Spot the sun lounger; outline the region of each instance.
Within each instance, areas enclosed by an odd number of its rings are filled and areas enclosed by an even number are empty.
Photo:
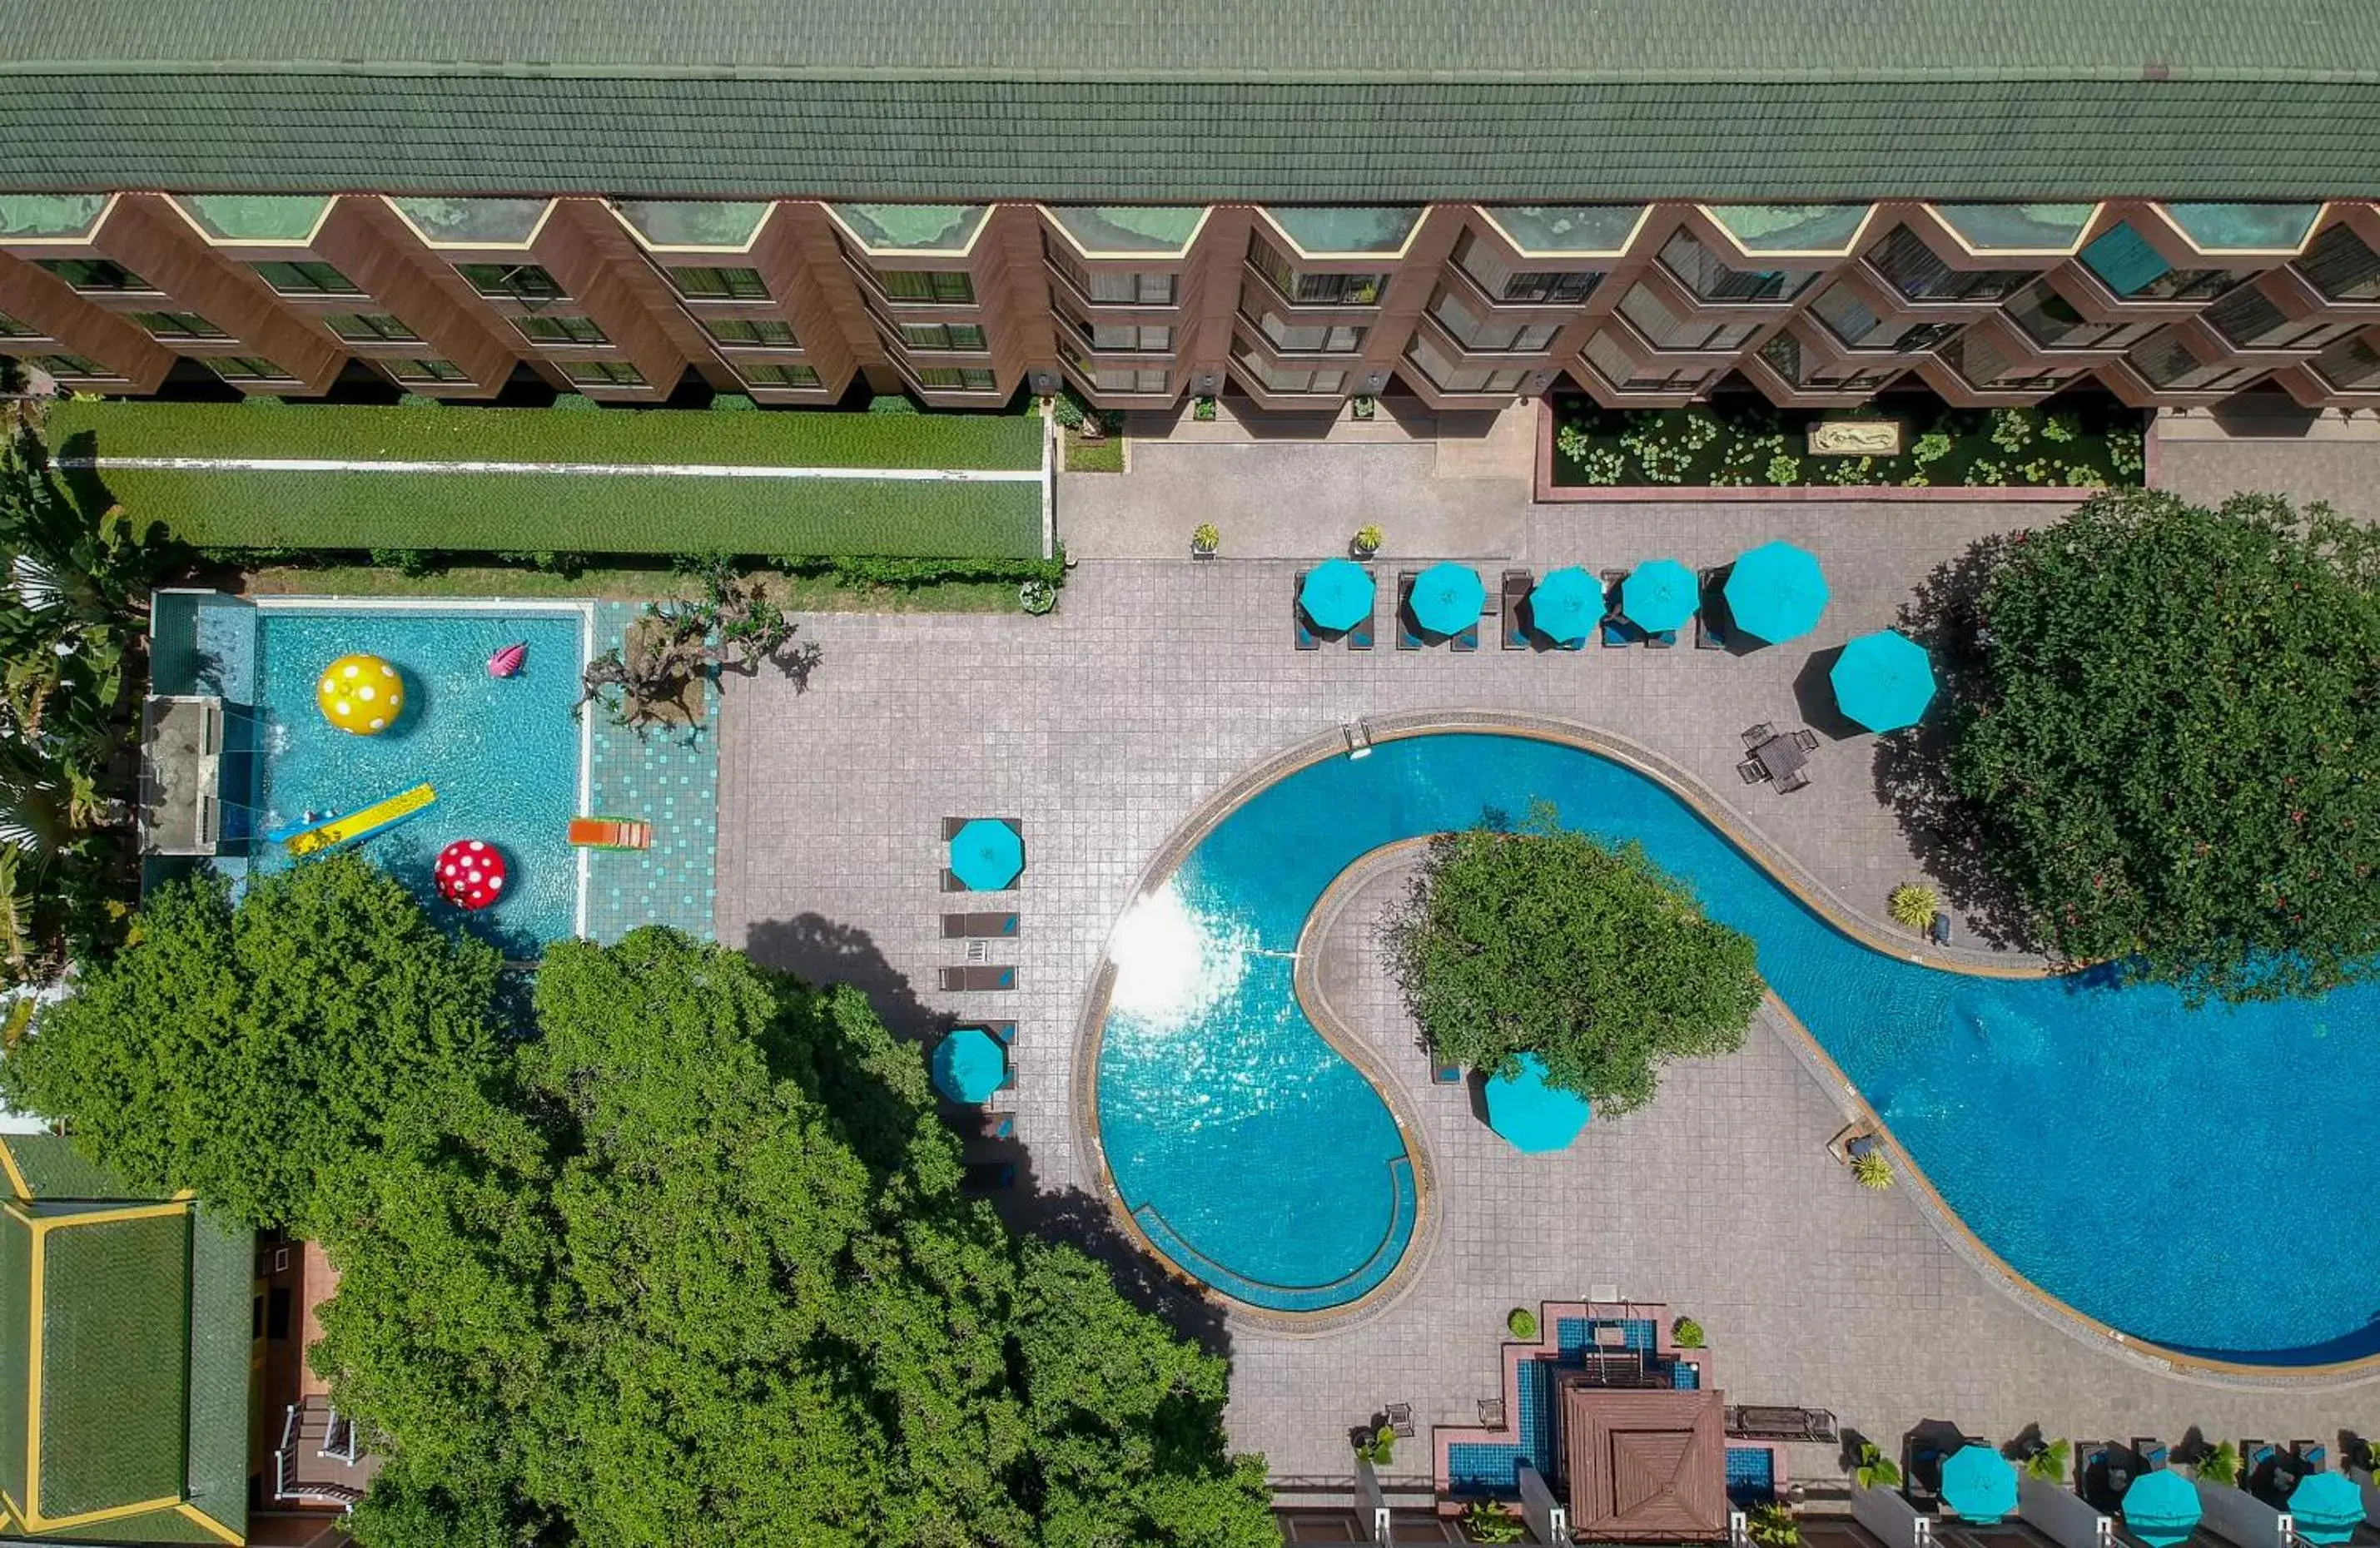
[[[1805,788],[1811,783],[1806,769],[1795,768],[1789,771],[1775,780],[1775,788],[1782,792],[1793,792]]]
[[[1016,988],[1016,969],[1012,965],[968,965],[939,969],[940,988],[949,992],[982,991],[987,992],[1011,991]]]
[[[946,913],[941,915],[941,936],[946,939],[1005,938],[1017,937],[1019,930],[1019,915],[1014,913],[990,912]]]
[[[1457,653],[1475,652],[1480,647],[1480,627],[1477,619],[1449,639],[1450,649]]]
[[[1358,623],[1346,634],[1346,644],[1351,650],[1368,651],[1374,647],[1377,610],[1378,591],[1375,584],[1371,608]]]
[[[1694,620],[1694,648],[1708,650],[1721,650],[1727,647],[1726,623],[1723,617],[1724,600],[1723,587],[1728,567],[1706,568],[1699,573],[1699,605]]]
[[[1816,751],[1817,738],[1813,731],[1804,728],[1798,729],[1791,733],[1794,743],[1805,753]]]
[[[1674,647],[1678,641],[1678,631],[1673,629],[1657,632],[1646,632],[1644,642],[1649,648],[1663,649]]]
[[[1836,1418],[1830,1410],[1782,1406],[1729,1406],[1723,1411],[1725,1432],[1730,1438],[1794,1442],[1831,1443],[1837,1441]]]
[[[1501,588],[1501,642],[1503,649],[1517,650],[1529,648],[1531,642],[1529,630],[1523,621],[1522,611],[1533,588],[1534,577],[1531,571],[1509,569],[1502,573]]]
[[[1763,722],[1749,728],[1742,733],[1742,743],[1747,752],[1759,746],[1777,735],[1773,723]]]
[[[652,832],[650,823],[641,820],[580,816],[572,816],[567,825],[567,842],[577,847],[627,851],[648,850],[651,847]]]
[[[1757,758],[1748,758],[1738,764],[1737,770],[1742,783],[1749,785],[1760,782],[1769,778],[1767,768]]]
[[[1413,627],[1410,615],[1410,599],[1419,572],[1407,570],[1398,572],[1395,613],[1396,635],[1395,647],[1400,650],[1420,650],[1426,642]]]
[[[1294,578],[1293,591],[1293,611],[1295,648],[1300,651],[1311,651],[1318,649],[1320,642],[1304,611],[1302,603],[1302,590],[1310,571],[1298,571]]]
[[[1598,574],[1606,594],[1607,609],[1598,632],[1601,645],[1606,647],[1624,647],[1638,643],[1643,637],[1643,631],[1626,618],[1621,611],[1621,586],[1626,575],[1625,571],[1607,570]]]

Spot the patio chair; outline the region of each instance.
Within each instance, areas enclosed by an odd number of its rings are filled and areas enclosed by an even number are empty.
[[[1019,915],[1013,913],[975,912],[971,913],[946,913],[941,915],[941,934],[943,939],[982,939],[1014,937],[1019,934]]]
[[[1477,652],[1480,643],[1480,628],[1478,620],[1475,621],[1449,639],[1449,648],[1457,653]]]
[[[1293,614],[1294,629],[1295,648],[1300,651],[1312,651],[1319,648],[1320,638],[1314,631],[1304,611],[1302,603],[1302,591],[1310,571],[1301,570],[1294,576],[1293,590]]]
[[[1358,651],[1369,651],[1374,647],[1377,613],[1377,587],[1375,587],[1371,607],[1363,619],[1346,633],[1345,640],[1349,649]]]
[[[1706,650],[1724,650],[1728,644],[1723,611],[1723,587],[1730,566],[1705,568],[1699,572],[1699,605],[1694,619],[1694,648]]]
[[[1775,788],[1780,792],[1789,793],[1807,788],[1810,782],[1806,770],[1798,768],[1790,771],[1782,777],[1775,780]]]
[[[1747,752],[1754,750],[1776,735],[1775,727],[1770,723],[1764,722],[1749,728],[1742,733],[1742,745]]]
[[[1507,1424],[1505,1400],[1500,1397],[1492,1398],[1482,1398],[1477,1400],[1478,1423],[1484,1428],[1499,1431],[1505,1429]]]
[[[939,969],[939,986],[945,992],[997,992],[1013,991],[1017,987],[1015,968],[1012,965],[988,965],[947,966]]]
[[[1813,731],[1805,728],[1796,730],[1792,734],[1793,743],[1804,753],[1815,752],[1818,744],[1817,737]]]
[[[1397,632],[1395,647],[1400,650],[1420,650],[1426,643],[1413,626],[1410,615],[1410,598],[1418,575],[1418,571],[1399,571],[1397,587],[1395,618]]]
[[[1600,644],[1605,647],[1621,648],[1638,643],[1643,637],[1643,631],[1626,618],[1621,611],[1621,587],[1626,576],[1626,571],[1606,570],[1597,574],[1605,591],[1607,610],[1598,631]]]
[[[1736,766],[1742,782],[1747,785],[1762,782],[1770,777],[1766,766],[1756,758],[1747,758]]]
[[[1384,1415],[1394,1435],[1401,1438],[1413,1437],[1416,1433],[1412,1406],[1408,1403],[1395,1403],[1385,1406]]]
[[[1648,648],[1661,649],[1673,648],[1678,643],[1678,630],[1673,629],[1658,632],[1645,632],[1645,642]]]
[[[1501,587],[1501,646],[1506,650],[1528,649],[1532,642],[1529,630],[1523,621],[1522,611],[1533,588],[1534,575],[1529,570],[1510,569],[1503,571]]]

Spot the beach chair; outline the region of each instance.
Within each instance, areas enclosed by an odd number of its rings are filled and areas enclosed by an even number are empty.
[[[985,939],[1015,937],[1019,933],[1019,915],[1014,913],[975,912],[971,913],[946,913],[941,915],[941,937],[946,939]]]
[[[652,831],[650,823],[641,820],[598,817],[574,816],[568,821],[567,842],[577,847],[625,851],[643,851],[651,848]]]
[[[1371,609],[1366,615],[1345,636],[1348,648],[1357,651],[1368,651],[1374,648],[1378,592],[1375,585]]]
[[[1477,652],[1480,643],[1480,622],[1475,619],[1468,626],[1450,638],[1449,647],[1451,651],[1458,653]]]
[[[1397,587],[1395,618],[1397,631],[1395,647],[1400,650],[1420,650],[1426,642],[1413,628],[1410,614],[1410,598],[1418,574],[1417,571],[1399,571]]]
[[[1501,646],[1506,650],[1528,649],[1532,643],[1529,629],[1523,620],[1522,612],[1534,586],[1534,574],[1527,570],[1508,569],[1502,573],[1501,590]]]
[[[1810,780],[1806,769],[1794,768],[1774,781],[1775,788],[1781,792],[1794,792],[1808,787]]]
[[[1804,754],[1815,752],[1817,746],[1817,737],[1814,732],[1805,728],[1795,730],[1791,736],[1794,743]]]
[[[1742,783],[1749,785],[1766,780],[1769,777],[1766,766],[1756,758],[1747,758],[1737,765],[1737,771]]]
[[[1728,645],[1723,587],[1729,567],[1719,566],[1699,571],[1699,605],[1694,620],[1694,648],[1704,650],[1724,650]]]
[[[1743,748],[1748,752],[1756,748],[1774,737],[1776,732],[1773,723],[1764,722],[1746,729],[1741,738]]]
[[[946,966],[939,969],[939,986],[945,992],[999,992],[1013,991],[1017,987],[1015,968],[1012,965],[988,965]]]
[[[1621,611],[1621,587],[1626,576],[1626,571],[1604,570],[1597,574],[1605,589],[1607,610],[1598,631],[1600,643],[1604,647],[1623,648],[1637,643],[1643,638],[1643,631],[1625,618]]]
[[[1301,570],[1295,575],[1293,587],[1293,612],[1295,648],[1300,651],[1312,651],[1319,648],[1320,637],[1315,634],[1302,606],[1302,589],[1310,571]]]
[[[1644,642],[1648,648],[1664,649],[1675,647],[1678,641],[1678,631],[1673,629],[1657,632],[1645,632]]]

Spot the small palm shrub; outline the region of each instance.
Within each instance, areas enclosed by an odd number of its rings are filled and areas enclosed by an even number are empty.
[[[1508,1330],[1515,1339],[1529,1341],[1536,1339],[1539,1332],[1536,1316],[1526,1308],[1513,1308],[1508,1316],[1507,1323]]]
[[[2193,1469],[2199,1481],[2220,1485],[2235,1485],[2239,1482],[2240,1456],[2233,1445],[2226,1441],[2202,1453],[2193,1464]]]
[[[1879,1148],[1871,1148],[1852,1157],[1852,1169],[1855,1179],[1865,1189],[1880,1191],[1891,1189],[1894,1181],[1893,1168],[1889,1157]]]
[[[1465,1508],[1461,1518],[1464,1533],[1472,1542],[1486,1544],[1500,1544],[1520,1542],[1525,1535],[1524,1523],[1494,1501],[1475,1498]]]
[[[1885,1489],[1898,1486],[1900,1481],[1900,1473],[1896,1464],[1882,1454],[1875,1444],[1864,1441],[1859,1446],[1853,1468],[1853,1475],[1860,1487],[1869,1489]]]
[[[1208,553],[1216,551],[1220,544],[1220,531],[1212,523],[1202,523],[1195,528],[1192,537],[1192,546],[1196,552]]]
[[[1939,896],[1933,888],[1916,885],[1903,885],[1893,888],[1888,898],[1888,910],[1891,918],[1904,927],[1922,932],[1930,926],[1940,907]]]
[[[2070,1443],[2063,1438],[2045,1445],[2025,1459],[2026,1473],[2035,1479],[2053,1483],[2062,1483],[2066,1478],[2070,1454]]]

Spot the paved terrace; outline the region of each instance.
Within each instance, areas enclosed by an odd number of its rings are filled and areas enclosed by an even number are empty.
[[[1666,552],[1706,565],[1774,536],[1806,543],[1826,560],[1836,599],[1818,637],[1744,658],[1692,651],[1409,653],[1292,649],[1293,560],[1094,559],[1082,564],[1056,617],[837,615],[805,621],[826,655],[805,696],[777,680],[731,680],[722,733],[718,937],[813,975],[861,981],[905,1029],[952,1016],[1015,1018],[1020,1189],[1075,1222],[1102,1223],[1090,1158],[1074,1151],[1073,1035],[1104,940],[1153,853],[1205,798],[1267,756],[1358,717],[1452,707],[1578,719],[1643,742],[1686,768],[1842,898],[1880,915],[1885,890],[1920,869],[1876,792],[1871,739],[1834,740],[1803,711],[1811,655],[1887,622],[1927,571],[1981,534],[2043,517],[2044,508],[1973,504],[1534,507],[1519,483],[1489,480],[1415,497],[1434,513],[1453,498],[1482,510],[1514,563],[1614,566]],[[1400,1010],[1354,942],[1325,979],[1333,1001],[1373,1040],[1421,1117],[1440,1191],[1434,1248],[1405,1295],[1380,1313],[1338,1334],[1302,1339],[1229,1323],[1234,1440],[1269,1453],[1277,1476],[1344,1477],[1347,1427],[1391,1401],[1412,1402],[1420,1424],[1475,1421],[1477,1398],[1495,1394],[1505,1311],[1609,1285],[1700,1317],[1731,1401],[1823,1405],[1873,1437],[1939,1416],[1999,1440],[2037,1421],[2049,1434],[2320,1434],[2369,1417],[2370,1390],[2323,1397],[2206,1386],[2087,1346],[2024,1308],[1947,1246],[1908,1190],[1864,1194],[1824,1152],[1841,1110],[1765,1021],[1738,1058],[1674,1069],[1648,1111],[1596,1126],[1563,1155],[1523,1159],[1472,1121],[1460,1091],[1432,1087]],[[1252,550],[1324,555],[1346,539],[1342,513],[1301,519],[1303,483],[1342,491],[1379,447],[1303,447],[1294,467],[1264,454],[1135,447],[1135,475],[1063,490],[1062,526],[1127,550],[1124,506],[1184,494],[1135,488],[1154,474],[1196,481],[1196,506]],[[944,995],[934,981],[963,948],[938,938],[942,816],[1021,815],[1031,861],[1018,895],[1024,935],[994,954],[1020,965],[1016,994]],[[1738,732],[1751,722],[1811,720],[1823,731],[1810,790],[1790,797],[1737,782]],[[1391,538],[1382,574],[1428,556],[1399,548],[1404,448],[1390,448],[1369,504]],[[1833,1471],[1833,1457],[1809,1447],[1791,1464],[1802,1479]],[[1400,1449],[1397,1473],[1427,1467],[1424,1444]],[[1506,553],[1471,547],[1491,583]]]

